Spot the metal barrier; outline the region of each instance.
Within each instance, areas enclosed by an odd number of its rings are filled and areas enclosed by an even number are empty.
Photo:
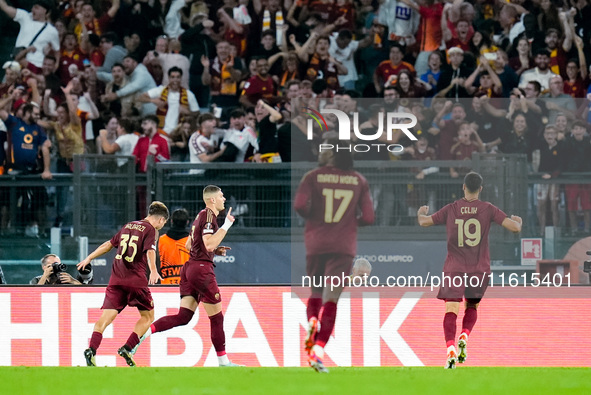
[[[137,192],[142,186],[147,188],[146,204],[153,200],[162,200],[171,210],[184,206],[193,216],[204,207],[201,195],[202,188],[209,184],[219,184],[238,219],[237,227],[244,231],[255,229],[258,234],[288,234],[291,227],[300,227],[301,222],[290,209],[293,196],[303,175],[317,165],[313,163],[234,164],[230,163],[202,164],[180,163],[159,163],[151,166],[147,174],[135,174],[134,157],[117,157],[102,155],[75,156],[75,174],[54,174],[53,180],[43,180],[37,175],[5,175],[0,177],[1,198],[0,205],[4,206],[12,229],[22,233],[26,224],[27,190],[47,187],[50,192],[47,207],[42,207],[41,234],[65,208],[71,210],[74,236],[85,235],[94,240],[107,238],[125,222],[137,218],[140,213]],[[377,215],[376,227],[386,227],[391,232],[404,234],[416,228],[416,211],[420,205],[428,204],[432,212],[462,196],[462,176],[451,179],[448,169],[459,164],[455,161],[431,161],[427,163],[411,161],[367,162],[356,162],[356,169],[366,177],[369,183]],[[560,179],[542,179],[539,173],[528,174],[525,156],[509,155],[476,154],[472,161],[462,161],[461,166],[464,172],[473,169],[481,173],[485,181],[481,198],[495,204],[506,212],[529,217],[525,224],[525,231],[535,234],[535,198],[532,191],[535,184],[589,184],[591,178],[585,173],[563,174]],[[428,166],[440,168],[438,172],[416,179],[417,171]],[[501,238],[512,238],[503,232],[498,232]]]
[[[124,223],[137,218],[136,209],[136,189],[144,184],[142,178],[137,177],[135,173],[135,157],[131,156],[83,155],[78,155],[73,158],[75,171],[73,179],[74,193],[74,207],[73,214],[74,236],[89,236],[94,239],[103,239],[110,238]]]

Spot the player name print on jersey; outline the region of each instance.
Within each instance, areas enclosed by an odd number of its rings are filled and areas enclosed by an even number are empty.
[[[354,176],[343,175],[331,174],[317,174],[317,182],[320,183],[344,184],[349,185],[358,185],[359,181],[358,177]]]

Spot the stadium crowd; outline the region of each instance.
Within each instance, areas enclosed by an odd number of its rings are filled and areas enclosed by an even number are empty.
[[[38,173],[45,179],[73,171],[74,154],[136,155],[138,172],[146,172],[148,155],[156,161],[207,162],[268,162],[315,161],[314,145],[305,138],[307,119],[292,108],[295,98],[310,107],[331,106],[347,113],[360,112],[360,129],[375,129],[383,109],[416,114],[418,141],[412,143],[395,133],[391,142],[405,145],[404,151],[394,156],[383,150],[356,157],[362,160],[464,160],[476,152],[523,153],[544,178],[555,178],[564,172],[591,172],[591,145],[588,132],[590,87],[588,63],[591,51],[591,7],[586,0],[445,1],[431,0],[232,0],[216,1],[170,0],[74,0],[66,1],[36,0],[25,10],[0,1],[2,12],[20,26],[10,61],[3,63],[4,79],[0,89],[0,116],[4,122],[0,155],[4,172]],[[566,185],[565,192],[572,231],[577,231],[575,212],[584,211],[583,233],[589,234],[591,218],[591,185]],[[556,223],[560,185],[540,184],[535,187],[542,233],[546,223]],[[27,225],[46,223],[42,212],[47,199],[44,187],[36,188]],[[429,190],[418,188],[407,191],[407,204],[415,209],[429,199]],[[426,165],[412,170],[419,180],[441,171],[438,167]],[[451,178],[462,177],[470,170],[459,165],[448,169]],[[358,98],[384,98],[363,110],[357,105]],[[7,195],[2,193],[2,229],[7,228]],[[548,201],[553,217],[545,219]]]

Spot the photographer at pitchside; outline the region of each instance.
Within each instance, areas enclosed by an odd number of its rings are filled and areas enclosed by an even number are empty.
[[[79,271],[75,279],[70,274],[66,272],[66,265],[62,263],[60,257],[54,254],[46,254],[41,260],[41,266],[44,274],[34,277],[28,284],[35,285],[71,284],[75,285],[92,284],[93,280],[93,273],[91,267]]]

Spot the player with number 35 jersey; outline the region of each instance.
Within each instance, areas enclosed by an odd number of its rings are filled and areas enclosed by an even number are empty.
[[[116,248],[117,252],[113,262],[112,271],[102,307],[103,312],[100,318],[95,324],[89,346],[84,352],[87,366],[96,366],[95,356],[102,339],[103,332],[126,306],[132,306],[137,308],[141,316],[125,345],[118,350],[118,354],[123,357],[129,366],[135,366],[131,351],[139,342],[139,338],[145,333],[154,319],[153,300],[148,285],[155,284],[158,280],[162,280],[156,268],[156,243],[158,232],[167,223],[169,216],[169,211],[163,203],[156,201],[149,206],[148,215],[145,219],[128,223],[110,240],[103,243],[93,252],[76,266],[79,270],[84,268],[94,259]],[[146,266],[150,269],[149,280]]]

